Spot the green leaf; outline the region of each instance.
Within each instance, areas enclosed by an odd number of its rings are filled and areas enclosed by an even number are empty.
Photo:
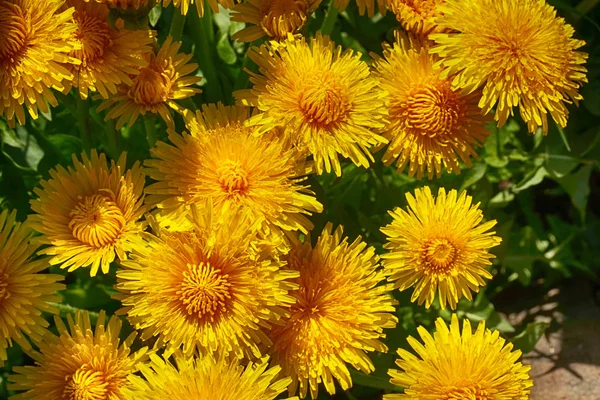
[[[480,162],[474,164],[470,169],[468,169],[464,175],[464,178],[459,190],[460,192],[470,187],[476,183],[484,177],[487,170],[487,164]]]
[[[75,136],[63,134],[54,134],[47,137],[48,142],[52,145],[60,157],[63,162],[69,162],[73,154],[79,155],[82,150],[82,144],[80,138]]]
[[[544,167],[540,167],[537,169],[532,171],[515,187],[513,189],[514,192],[518,192],[540,184],[543,180],[548,174],[548,173]]]
[[[542,322],[534,322],[528,324],[526,328],[518,335],[512,339],[512,341],[514,348],[521,351],[525,354],[531,352],[535,347],[538,342],[550,324]]]
[[[584,221],[586,212],[588,198],[590,193],[590,187],[589,183],[593,165],[585,165],[574,174],[560,178],[555,178],[555,179],[569,195],[574,206],[579,212],[582,221]]]
[[[400,392],[401,388],[391,383],[388,379],[373,375],[367,375],[361,372],[350,369],[350,373],[352,380],[354,384],[373,388],[387,390],[387,391]]]
[[[155,6],[155,7],[151,9],[148,15],[150,26],[155,27],[156,26],[162,14],[162,7],[160,4]]]

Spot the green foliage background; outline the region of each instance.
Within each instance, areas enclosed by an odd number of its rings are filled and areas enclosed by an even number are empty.
[[[585,99],[579,108],[572,106],[568,127],[563,130],[552,123],[548,136],[529,135],[518,116],[501,129],[490,126],[492,133],[473,166],[457,176],[445,174],[441,179],[417,181],[382,165],[377,154],[375,164],[368,170],[346,163],[341,178],[330,175],[309,178],[310,183],[326,210],[313,218],[318,233],[328,220],[343,225],[351,238],[361,235],[381,253],[384,236],[378,229],[392,220],[386,212],[397,206],[405,207],[405,193],[427,184],[435,190],[439,187],[465,189],[481,204],[486,218],[498,220],[497,232],[504,240],[494,251],[493,279],[473,302],[460,301],[458,314],[475,322],[485,319],[490,328],[498,329],[526,353],[531,350],[545,329],[544,324],[532,324],[517,329],[495,311],[494,298],[509,286],[528,286],[536,282],[549,286],[562,279],[579,275],[598,282],[600,259],[596,253],[600,246],[599,191],[600,128],[600,7],[597,0],[549,0],[576,30],[577,36],[587,42],[589,82],[582,90]],[[161,119],[148,118],[118,132],[96,112],[97,101],[77,101],[73,92],[59,98],[60,106],[35,121],[29,119],[26,126],[9,129],[4,120],[0,119],[0,208],[17,208],[19,219],[24,220],[30,211],[29,202],[40,179],[47,178],[54,165],[71,165],[71,155],[96,147],[115,159],[122,150],[128,152],[128,163],[149,158],[146,130],[156,130],[159,140],[166,140],[166,128]],[[230,36],[242,26],[230,22],[226,11],[199,19],[193,9],[185,21],[182,51],[194,53],[203,75],[203,93],[181,104],[192,109],[209,102],[233,104],[232,91],[249,86],[248,76],[242,68],[256,69],[244,55],[248,46],[230,41]],[[397,312],[400,322],[397,328],[387,332],[389,354],[371,355],[378,369],[371,377],[356,373],[353,377],[355,388],[335,396],[341,399],[380,399],[382,392],[396,390],[388,381],[387,370],[392,367],[397,347],[407,348],[406,336],[415,335],[418,324],[430,328],[439,314],[449,320],[450,312],[441,312],[435,304],[430,310],[410,304],[410,291],[396,294],[399,301]],[[393,40],[393,30],[399,27],[392,13],[372,18],[359,16],[353,2],[343,14],[327,13],[328,4],[324,4],[315,12],[303,34],[313,36],[319,29],[331,34],[335,42],[361,52],[367,62],[369,52],[381,53],[381,42]],[[53,266],[53,271],[66,275],[67,290],[63,294],[62,315],[76,309],[116,311],[120,304],[111,298],[115,281],[115,265],[109,275],[90,278],[87,268],[68,274]],[[162,42],[170,32],[175,11],[172,7],[151,9],[149,20]],[[13,366],[33,362],[15,345],[9,352],[9,361],[0,372],[0,398],[7,398],[6,377]],[[120,14],[132,26],[147,24],[146,15]],[[182,119],[176,116],[178,132],[184,129]]]

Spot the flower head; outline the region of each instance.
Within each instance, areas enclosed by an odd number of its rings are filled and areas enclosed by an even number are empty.
[[[173,398],[178,399],[198,399],[205,398],[209,393],[212,398],[223,400],[274,400],[286,387],[291,379],[287,378],[278,379],[279,367],[268,368],[268,364],[266,358],[255,363],[251,363],[245,368],[239,365],[237,360],[231,362],[222,357],[215,360],[211,356],[203,359],[188,359],[181,357],[176,357],[176,366],[153,354],[150,363],[140,366],[140,371],[143,377],[130,376],[131,385],[124,391],[126,400],[149,400]]]
[[[391,0],[377,0],[377,2],[374,0],[356,0],[356,4],[357,4],[360,15],[364,15],[366,11],[369,17],[373,17],[375,13],[375,9],[376,3],[381,14],[385,15],[387,7],[387,3]],[[343,12],[346,8],[350,2],[350,0],[335,0],[334,6],[339,9],[339,12]]]
[[[414,34],[422,36],[427,36],[431,33],[436,32],[443,32],[445,29],[437,25],[436,18],[442,15],[442,7],[445,3],[445,0],[389,0],[389,8],[395,14],[397,19],[402,25],[405,30]]]
[[[187,358],[197,353],[208,356],[218,352],[225,356],[231,355],[238,358],[257,359],[270,342],[265,333],[271,322],[279,320],[284,313],[283,306],[294,300],[286,293],[295,286],[286,280],[297,275],[280,269],[280,263],[262,250],[254,229],[255,222],[234,208],[221,212],[214,212],[209,199],[203,208],[192,207],[192,229],[186,232],[173,232],[156,228],[159,235],[148,238],[147,246],[139,246],[130,261],[122,263],[123,269],[117,272],[118,282],[117,289],[124,293],[120,298],[124,307],[123,312],[135,328],[143,330],[142,339],[158,336],[157,345],[166,345],[168,353],[181,349]]]
[[[57,106],[57,101],[50,89],[63,90],[63,80],[71,80],[75,77],[63,64],[72,63],[76,64],[80,61],[71,57],[68,54],[80,46],[73,36],[76,27],[72,22],[73,8],[61,11],[64,0],[13,0],[0,2],[0,75],[0,115],[4,115],[11,127],[15,127],[15,115],[20,125],[25,124],[24,104],[32,118],[37,119],[38,109],[45,113],[49,112],[48,105]]]
[[[0,213],[0,367],[7,358],[7,348],[12,346],[12,341],[17,342],[24,349],[30,349],[29,342],[25,339],[24,334],[35,340],[39,339],[48,325],[47,321],[42,317],[42,312],[56,312],[55,308],[49,305],[48,302],[57,302],[60,298],[52,294],[65,286],[56,282],[62,280],[62,276],[42,273],[48,266],[47,258],[33,260],[33,254],[39,247],[30,241],[33,233],[28,224],[15,223],[16,212],[5,210]]]
[[[277,126],[285,128],[285,134],[301,151],[313,155],[317,173],[329,172],[333,169],[337,175],[341,175],[341,168],[338,156],[348,157],[357,165],[368,167],[373,158],[369,151],[371,147],[387,141],[374,131],[382,127],[386,111],[384,103],[385,92],[376,89],[377,83],[371,76],[368,65],[360,59],[360,55],[349,50],[342,52],[341,46],[335,47],[329,38],[318,35],[308,43],[302,38],[289,37],[283,44],[273,43],[249,49],[248,56],[259,65],[260,74],[252,74],[250,79],[255,84],[252,89],[239,91],[233,94],[241,101],[256,107],[263,112],[250,120],[248,124],[260,126],[259,132],[268,131]]]
[[[119,338],[122,323],[115,315],[105,324],[105,313],[101,311],[93,330],[88,312],[77,312],[74,318],[68,314],[68,329],[60,318],[54,317],[59,336],[48,332],[37,345],[40,351],[34,351],[31,355],[36,362],[36,366],[13,367],[15,374],[9,377],[11,390],[25,391],[11,398],[17,400],[52,400],[59,399],[82,400],[126,400],[121,391],[127,384],[127,377],[137,370],[137,364],[144,361],[147,349],[143,348],[133,353],[131,347],[137,334],[133,333],[122,342]]]
[[[176,217],[187,211],[193,203],[204,203],[209,196],[217,209],[239,206],[252,215],[252,220],[269,225],[270,229],[285,230],[300,230],[306,233],[313,225],[304,215],[322,211],[322,206],[302,182],[310,167],[285,141],[272,135],[254,136],[251,128],[244,126],[250,112],[248,108],[208,105],[194,115],[188,115],[187,124],[191,133],[178,134],[170,131],[169,138],[173,145],[161,142],[151,151],[155,159],[147,162],[150,177],[158,182],[147,187],[149,204],[158,203],[159,209]]]
[[[71,52],[71,56],[79,60],[81,64],[65,66],[76,78],[65,82],[64,92],[68,92],[72,86],[78,87],[80,96],[84,99],[88,97],[88,91],[98,91],[104,99],[113,94],[117,93],[117,87],[121,84],[132,85],[131,75],[137,75],[140,68],[148,63],[141,57],[152,49],[148,46],[153,42],[153,33],[148,30],[140,30],[132,31],[121,28],[116,29],[109,26],[107,19],[110,10],[105,4],[93,3],[86,3],[81,0],[67,0],[66,6],[75,6],[74,19],[77,29],[74,33],[75,39],[81,44],[81,48]]]
[[[288,34],[293,34],[298,32],[306,23],[310,15],[320,4],[321,0],[250,0],[247,2],[236,5],[232,10],[232,21],[241,22],[252,25],[234,34],[233,38],[245,42],[252,42],[264,36],[267,36],[276,40],[282,40],[286,39]]]
[[[496,107],[495,117],[501,127],[513,113],[513,107],[518,106],[530,132],[535,132],[540,126],[545,135],[548,129],[547,113],[562,127],[566,126],[568,113],[565,103],[577,102],[583,97],[577,92],[582,83],[587,81],[584,64],[588,55],[575,50],[585,45],[583,41],[572,38],[575,29],[556,16],[556,10],[544,0],[447,0],[443,10],[444,15],[437,20],[441,27],[448,29],[452,32],[429,35],[438,44],[430,51],[441,56],[445,76],[451,77],[454,86],[471,90],[483,86],[483,96],[479,105],[486,114]]]
[[[126,252],[131,250],[144,228],[144,224],[138,221],[145,211],[143,200],[144,172],[137,161],[130,170],[126,170],[126,156],[124,152],[117,162],[112,161],[109,167],[105,155],[92,150],[90,159],[83,153],[81,162],[73,154],[73,167],[63,168],[61,165],[50,171],[51,180],[41,180],[41,187],[33,190],[40,198],[31,201],[31,207],[35,214],[29,217],[33,228],[42,234],[41,243],[49,245],[39,252],[54,256],[50,261],[51,265],[61,264],[61,268],[67,268],[72,271],[78,268],[91,266],[90,275],[95,276],[100,268],[103,273],[108,273],[110,264],[115,260],[115,256],[122,260],[127,258]]]
[[[283,326],[274,326],[269,336],[273,342],[273,364],[282,366],[282,376],[290,376],[293,380],[289,388],[290,395],[294,395],[300,386],[300,395],[303,399],[309,390],[313,399],[317,398],[320,381],[324,383],[326,390],[331,394],[335,393],[334,379],[338,381],[344,391],[353,385],[346,363],[366,373],[372,372],[375,368],[366,353],[372,351],[387,352],[387,347],[379,340],[386,337],[382,329],[395,327],[397,319],[394,315],[395,301],[389,293],[390,285],[380,285],[385,276],[382,270],[378,268],[378,259],[373,248],[366,245],[360,237],[351,243],[343,235],[342,226],[332,232],[332,224],[327,224],[313,249],[308,241],[302,243],[296,239],[286,260],[290,271],[298,271],[300,275],[296,280],[300,289],[291,292],[296,301],[289,309],[290,315],[285,318]]]
[[[529,389],[533,384],[528,373],[530,367],[516,361],[522,356],[520,351],[512,351],[513,345],[499,337],[499,332],[485,329],[485,321],[480,322],[477,330],[473,332],[469,321],[465,319],[463,323],[462,335],[457,316],[454,314],[449,328],[441,317],[436,322],[436,332],[432,335],[422,326],[417,329],[424,344],[412,337],[408,338],[409,345],[418,353],[418,357],[403,349],[397,350],[400,357],[396,362],[401,371],[390,369],[391,383],[404,387],[404,394],[384,394],[384,400],[436,400],[459,399],[500,399],[523,400],[529,399]]]
[[[189,87],[199,82],[202,78],[195,76],[188,76],[198,68],[198,64],[188,64],[193,55],[178,53],[181,42],[172,43],[170,36],[156,54],[152,53],[148,55],[148,65],[140,69],[139,74],[134,77],[131,85],[120,85],[118,94],[105,101],[98,108],[98,112],[113,107],[106,115],[105,120],[117,119],[116,126],[118,130],[128,121],[130,126],[137,120],[140,114],[144,115],[148,112],[160,115],[170,128],[174,129],[174,120],[168,108],[172,108],[178,112],[182,113],[184,109],[175,102],[190,97],[202,91],[200,89]]]
[[[381,88],[389,93],[389,122],[383,130],[383,135],[390,143],[383,157],[384,164],[389,165],[396,161],[399,173],[409,166],[409,177],[416,175],[419,180],[426,174],[430,180],[435,175],[440,178],[443,167],[449,172],[460,173],[459,158],[470,167],[472,157],[478,157],[474,148],[484,142],[490,132],[485,126],[490,118],[482,116],[478,104],[481,95],[479,91],[468,94],[459,90],[452,90],[451,79],[439,77],[440,72],[435,65],[438,57],[428,54],[428,48],[415,41],[411,41],[398,34],[394,45],[384,47],[384,58],[375,57],[375,74],[379,80]]]
[[[385,247],[390,252],[383,255],[385,267],[391,275],[388,279],[395,282],[394,286],[402,291],[416,285],[410,301],[418,300],[418,304],[426,303],[426,308],[430,307],[438,290],[441,307],[445,308],[447,302],[454,310],[459,299],[463,296],[472,301],[471,291],[478,292],[480,286],[485,286],[484,278],[489,279],[493,277],[486,269],[494,255],[489,253],[490,248],[500,244],[501,239],[489,231],[496,223],[495,219],[481,224],[483,216],[478,204],[472,206],[472,198],[463,191],[459,196],[456,190],[452,190],[448,193],[441,187],[436,198],[432,197],[430,187],[415,190],[415,198],[410,194],[406,195],[409,206],[408,212],[398,208],[390,212],[393,218],[393,222],[380,230],[389,237]]]

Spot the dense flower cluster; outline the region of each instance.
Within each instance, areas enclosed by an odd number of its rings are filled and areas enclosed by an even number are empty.
[[[417,181],[468,168],[487,139],[493,118],[502,126],[517,106],[530,132],[548,130],[547,114],[564,127],[568,113],[564,103],[580,101],[579,86],[587,80],[582,42],[572,38],[573,30],[542,0],[357,0],[354,7],[370,16],[389,7],[406,32],[396,32],[394,43],[384,43],[381,55],[344,50],[327,35],[302,36],[321,0],[209,0],[212,12],[231,7],[232,20],[248,24],[233,37],[245,42],[268,39],[248,49],[247,58],[257,64],[248,86],[233,93],[238,105],[204,104],[197,108],[191,98],[201,92],[199,68],[176,40],[112,17],[172,4],[181,19],[195,3],[200,17],[206,13],[204,0],[13,0],[0,2],[0,114],[10,126],[26,124],[25,108],[34,119],[58,104],[53,90],[80,101],[100,100],[94,115],[127,132],[140,118],[154,125],[154,113],[163,119],[168,134],[150,141],[150,159],[128,163],[125,152],[112,158],[97,150],[72,155],[72,165],[54,167],[35,189],[27,222],[19,224],[15,212],[0,212],[0,364],[7,360],[7,348],[17,342],[35,362],[34,366],[15,367],[9,380],[16,399],[114,400],[196,398],[271,400],[283,393],[316,399],[320,390],[351,389],[353,369],[367,375],[376,369],[370,354],[387,352],[386,333],[397,325],[395,292],[414,288],[410,302],[455,310],[460,299],[470,300],[491,279],[492,249],[502,242],[468,192],[422,187],[406,194],[407,207],[390,210],[391,222],[380,228],[386,241],[380,255],[366,238],[344,236],[344,228],[315,218],[327,205],[315,188],[318,174],[345,174],[345,165],[367,168],[380,160]],[[474,333],[467,318],[461,331],[457,315],[451,315],[450,326],[440,317],[433,335],[421,326],[418,331],[423,343],[409,336],[408,342],[419,356],[399,348],[398,371],[390,370],[391,382],[404,388],[404,394],[386,394],[384,399],[527,399],[532,383],[518,351],[482,322]],[[117,276],[112,298],[121,304],[115,315],[78,311],[64,320],[55,315],[53,332],[42,313],[57,313],[62,276],[46,272],[52,265],[80,274]],[[336,0],[330,6],[345,10],[349,0]],[[133,331],[124,341],[120,331]]]

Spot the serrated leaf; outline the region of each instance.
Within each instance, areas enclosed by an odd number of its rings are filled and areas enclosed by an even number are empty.
[[[534,322],[528,324],[526,328],[510,341],[513,343],[515,349],[522,351],[524,354],[528,353],[533,350],[540,339],[550,324],[542,322]]]
[[[586,212],[588,198],[590,194],[590,187],[589,183],[593,165],[584,165],[577,173],[561,178],[556,178],[556,180],[570,196],[572,204],[579,212],[582,221],[584,221]]]

